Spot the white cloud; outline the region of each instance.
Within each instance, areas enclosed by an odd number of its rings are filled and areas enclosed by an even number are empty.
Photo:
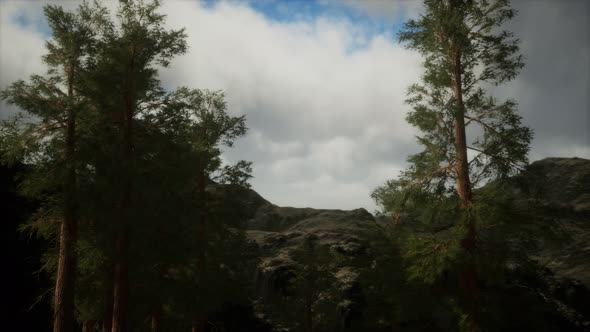
[[[40,58],[46,53],[45,44],[48,26],[43,15],[43,6],[52,4],[61,6],[68,10],[74,10],[80,2],[68,0],[38,1],[5,0],[0,2],[0,90],[4,89],[13,82],[20,79],[26,80],[33,74],[45,74],[47,69]],[[15,112],[15,108],[0,100],[0,119],[6,118]],[[116,2],[111,1],[106,3],[111,10],[116,8]]]
[[[374,36],[371,40],[362,40],[364,28],[344,19],[321,17],[314,20],[275,23],[243,4],[222,2],[213,8],[204,8],[195,2],[172,2],[163,8],[169,16],[171,26],[187,28],[190,52],[173,61],[171,68],[161,74],[167,86],[183,85],[225,90],[230,112],[246,115],[251,135],[227,153],[229,159],[245,158],[254,161],[254,188],[273,202],[284,205],[341,208],[365,207],[374,210],[369,194],[374,186],[397,174],[374,173],[374,166],[381,161],[400,166],[407,153],[400,154],[399,148],[414,145],[414,131],[404,121],[406,108],[403,104],[406,86],[420,75],[420,58],[383,35]],[[366,181],[377,176],[378,180]],[[355,48],[359,44],[366,47]]]
[[[278,205],[352,209],[358,207],[375,210],[368,194],[374,187],[395,176],[405,165],[406,155],[419,151],[414,136],[416,132],[404,120],[408,108],[403,102],[407,85],[419,81],[421,56],[400,47],[390,36],[367,34],[367,27],[342,17],[321,16],[316,19],[307,15],[288,22],[273,22],[241,2],[221,2],[207,9],[198,1],[164,1],[163,12],[168,13],[168,25],[175,28],[186,27],[190,49],[188,54],[178,58],[160,76],[169,89],[184,85],[195,88],[221,89],[225,91],[230,112],[237,115],[245,114],[251,132],[225,153],[224,160],[246,159],[254,162],[253,188]],[[561,58],[552,74],[536,77],[544,72],[540,66],[550,55],[541,56],[540,50],[550,51],[553,46],[540,44],[545,37],[560,34],[547,29],[535,36],[536,24],[529,23],[546,14],[540,9],[515,25],[516,35],[528,41],[523,47],[530,65],[514,84],[499,93],[515,97],[521,104],[526,123],[548,132],[538,132],[531,156],[533,160],[549,155],[590,156],[589,143],[573,139],[574,134],[561,130],[566,139],[549,130],[559,116],[543,105],[553,105],[547,96],[563,101],[562,93],[538,82],[549,82],[555,75],[573,70],[570,61],[578,66],[588,55],[588,43],[582,45],[584,51],[575,57]],[[0,1],[0,89],[16,79],[45,71],[39,59],[43,51],[43,37],[34,24],[17,24],[15,17],[25,18],[24,22],[36,22],[41,12],[41,2]],[[418,1],[347,1],[343,4],[369,15],[398,18],[402,15],[415,15],[419,8]],[[569,124],[588,117],[580,113],[589,101],[578,96],[589,80],[578,75],[571,107],[583,108],[569,114]],[[533,109],[542,108],[540,117],[534,117]],[[561,88],[569,86],[566,80],[560,79]]]
[[[4,2],[0,2],[0,88],[5,88],[9,83],[19,79],[25,78],[34,73],[43,73],[45,69],[41,62],[40,58],[44,53],[44,39],[32,24],[20,25],[16,22],[19,16],[23,22],[34,22],[41,17],[41,12],[34,6],[30,3]]]
[[[423,9],[422,1],[412,0],[332,0],[319,0],[321,2],[332,5],[341,5],[371,16],[383,18],[390,18],[413,17]]]

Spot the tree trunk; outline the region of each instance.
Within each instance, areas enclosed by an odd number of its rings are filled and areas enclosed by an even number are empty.
[[[96,321],[94,320],[85,320],[83,323],[82,328],[82,332],[93,332],[95,331],[95,327]]]
[[[161,306],[157,305],[152,311],[151,316],[151,332],[159,332],[160,330],[161,310]]]
[[[191,332],[205,332],[206,330],[206,326],[207,320],[205,319],[195,319],[197,320],[193,320],[192,325]]]
[[[470,205],[472,201],[472,194],[469,176],[469,172],[467,150],[465,126],[465,107],[463,101],[462,95],[461,58],[461,53],[457,50],[454,54],[454,60],[453,87],[456,104],[456,110],[454,126],[454,143],[456,152],[455,161],[455,170],[457,178],[457,191],[460,198],[462,207],[466,207]]]
[[[455,167],[457,179],[457,190],[461,203],[462,209],[467,210],[473,202],[471,183],[470,184],[467,150],[465,122],[465,108],[462,97],[462,80],[461,75],[462,67],[460,50],[453,53],[453,86],[456,105],[456,111],[454,127],[454,140],[456,153],[455,162]],[[476,247],[476,226],[475,221],[467,211],[465,228],[467,228],[467,232],[461,243],[462,248],[466,253],[467,259],[459,277],[460,288],[463,292],[464,308],[469,317],[470,331],[478,331],[478,313],[479,309],[478,302],[479,293],[477,281],[477,275],[475,263],[473,255]]]
[[[105,304],[103,317],[102,332],[111,332],[112,326],[113,307],[114,293],[114,287],[113,283],[114,277],[114,265],[113,258],[111,258],[111,262],[109,264],[108,270],[105,277],[107,284],[106,291],[104,295],[105,297]]]
[[[58,266],[55,290],[54,309],[54,319],[53,332],[71,332],[74,328],[74,298],[75,270],[76,258],[74,253],[75,249],[76,230],[75,225],[71,223],[71,220],[66,221],[64,220],[61,225],[60,238],[60,245]]]
[[[200,288],[204,290],[207,273],[206,267],[207,267],[206,255],[207,245],[207,206],[206,187],[208,178],[205,169],[205,161],[202,155],[198,157],[197,164],[197,187],[201,203],[200,217],[198,223],[198,228],[197,241],[201,247],[197,254],[197,269],[196,273]],[[205,313],[199,313],[198,318],[193,321],[192,326],[192,332],[204,332],[206,328],[207,316]]]
[[[393,313],[392,312],[392,317],[393,317],[391,321],[391,331],[394,332],[400,332],[400,328],[399,319],[397,319],[397,314]]]
[[[305,308],[305,331],[308,332],[313,332],[313,317],[312,304],[312,300],[308,298],[306,301]]]
[[[133,168],[133,131],[135,107],[135,91],[133,82],[135,53],[132,47],[125,85],[126,87],[123,93],[123,112],[122,135],[121,156],[123,181],[122,190],[121,201],[119,205],[115,257],[115,276],[114,280],[112,332],[127,332],[128,310],[129,282],[128,277],[128,242],[129,212],[132,202],[132,175],[135,170]]]
[[[128,235],[126,230],[120,230],[117,235],[116,244],[116,257],[113,300],[112,332],[123,332],[127,331],[127,316],[128,294],[128,273],[127,250],[127,239]]]
[[[391,325],[391,331],[394,332],[400,332],[399,323],[397,321],[393,321]]]
[[[64,213],[60,231],[59,253],[54,302],[54,321],[53,332],[68,332],[73,331],[75,322],[74,311],[74,297],[76,266],[76,254],[75,249],[77,238],[77,184],[77,178],[75,160],[75,154],[76,142],[75,138],[76,130],[76,116],[72,108],[73,98],[73,69],[72,65],[65,65],[65,72],[68,88],[68,94],[67,121],[65,135],[65,164],[66,172],[64,187]]]
[[[119,228],[116,233],[115,252],[115,262],[114,273],[113,292],[112,325],[112,332],[127,332],[127,326],[128,294],[129,293],[128,266],[128,223],[127,219],[130,202],[130,198],[129,179],[123,188],[123,197],[122,202],[119,208]]]
[[[119,228],[116,233],[114,279],[113,288],[112,326],[111,327],[112,332],[127,332],[128,297],[129,291],[128,268],[128,221],[127,221],[130,202],[130,181],[126,179],[126,183],[123,188],[123,197],[119,213]]]
[[[306,332],[313,332],[312,314],[310,309],[308,308],[306,311],[306,322],[305,320],[306,328]]]
[[[102,323],[102,332],[111,332],[111,326],[112,320],[110,317],[109,319],[105,319]]]

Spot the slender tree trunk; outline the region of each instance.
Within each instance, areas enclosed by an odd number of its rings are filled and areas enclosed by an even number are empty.
[[[162,306],[158,305],[152,310],[151,317],[151,332],[158,332],[160,331],[161,311],[161,307]]]
[[[126,230],[122,230],[118,232],[116,242],[116,249],[117,261],[115,265],[114,291],[113,294],[113,311],[111,332],[123,332],[127,331],[127,317],[128,295],[128,268],[127,255],[128,235]]]
[[[54,321],[53,332],[71,332],[74,328],[74,296],[75,274],[75,268],[76,260],[75,253],[76,225],[69,220],[67,221],[64,219],[61,226],[60,235],[60,245],[58,266],[55,290],[54,309]]]
[[[114,278],[114,265],[113,258],[111,258],[111,261],[108,266],[108,270],[105,277],[107,281],[107,285],[105,295],[104,293],[105,299],[105,304],[103,317],[102,332],[111,332],[112,326],[113,307],[114,295],[114,286],[113,282]]]
[[[399,323],[397,321],[393,321],[391,325],[391,331],[394,332],[400,332]]]
[[[201,319],[197,319],[193,320],[191,330],[191,332],[205,332],[206,330],[207,319],[205,318],[199,318]]]
[[[75,322],[74,311],[74,297],[76,266],[76,254],[75,249],[77,238],[77,181],[75,153],[76,143],[75,137],[76,133],[76,116],[72,107],[73,97],[73,66],[70,64],[65,66],[65,72],[68,88],[68,94],[67,121],[65,135],[65,163],[66,171],[64,191],[64,213],[60,231],[59,253],[54,302],[54,321],[53,332],[68,332],[73,331]]]
[[[94,320],[85,320],[83,323],[82,328],[82,332],[94,332],[95,330],[96,321]]]
[[[114,271],[113,294],[113,298],[111,332],[127,332],[127,324],[128,298],[129,291],[128,268],[128,242],[127,217],[127,212],[129,208],[129,189],[124,189],[125,191],[120,213],[120,228],[117,232],[116,236],[115,251],[115,264]]]
[[[461,201],[461,207],[465,210],[469,208],[473,201],[471,183],[470,184],[465,125],[465,107],[463,101],[462,80],[461,73],[462,67],[460,50],[453,53],[453,86],[456,103],[456,111],[454,127],[454,139],[456,154],[455,163],[455,167],[457,179],[457,191]],[[476,240],[477,236],[475,220],[467,212],[466,223],[467,233],[460,243],[463,249],[467,254],[467,260],[459,277],[460,286],[464,294],[464,308],[469,316],[470,331],[478,331],[479,293],[476,268],[473,255],[476,247]]]
[[[313,332],[313,317],[312,306],[312,302],[309,298],[306,302],[305,311],[305,328],[306,332]]]
[[[129,290],[128,269],[128,237],[127,220],[130,198],[129,185],[125,183],[122,203],[120,207],[119,224],[119,229],[117,230],[115,244],[115,258],[113,292],[112,320],[111,327],[111,332],[126,332],[128,328],[127,323],[128,299]]]
[[[458,194],[461,200],[461,206],[466,207],[472,203],[472,193],[469,175],[469,173],[465,125],[465,108],[462,97],[463,91],[462,92],[461,61],[461,53],[457,51],[454,54],[454,73],[453,86],[456,104],[456,110],[454,126],[454,140],[456,153],[455,162],[455,168],[457,179],[457,188]]]
[[[394,312],[392,312],[391,329],[392,332],[400,332],[399,320],[397,317],[398,315]]]
[[[206,268],[207,266],[206,256],[207,244],[207,219],[208,215],[207,206],[206,187],[208,179],[205,168],[205,161],[203,156],[199,156],[197,163],[197,187],[201,201],[201,207],[199,219],[197,239],[201,249],[198,251],[197,258],[197,276],[201,289],[204,289],[206,280],[207,272]],[[192,322],[192,332],[204,332],[206,327],[207,317],[206,313],[200,313],[196,316],[199,317]]]
[[[122,128],[122,157],[123,181],[121,201],[119,206],[118,227],[116,238],[115,263],[115,276],[114,280],[112,332],[126,332],[128,328],[128,301],[129,291],[128,268],[128,224],[129,212],[132,202],[132,193],[133,153],[133,130],[135,106],[133,78],[134,66],[134,53],[132,49],[131,60],[128,70],[127,81],[127,88],[124,93],[123,123]]]

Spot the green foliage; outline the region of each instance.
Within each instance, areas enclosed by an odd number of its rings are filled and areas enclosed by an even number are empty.
[[[373,253],[370,261],[366,262],[360,280],[363,286],[366,299],[368,305],[364,312],[366,324],[364,330],[394,330],[404,323],[422,319],[424,315],[429,315],[434,301],[428,288],[408,277],[408,272],[404,265],[404,260],[402,256],[400,241],[404,239],[406,235],[401,235],[402,230],[390,224],[381,227],[374,233],[369,235],[370,242]]]
[[[399,215],[372,237],[371,247],[375,250],[374,261],[361,280],[366,287],[369,306],[365,312],[376,322],[380,321],[395,325],[403,330],[435,330],[434,326],[422,325],[418,322],[435,324],[444,331],[456,328],[464,331],[468,322],[466,314],[460,305],[460,298],[456,280],[466,259],[475,259],[482,300],[480,318],[482,326],[491,330],[505,330],[514,324],[523,328],[536,326],[533,318],[527,323],[511,311],[526,308],[526,315],[547,314],[551,311],[547,303],[536,297],[535,291],[520,288],[532,277],[542,270],[533,258],[550,240],[559,243],[564,241],[558,224],[545,221],[548,212],[541,205],[521,197],[525,183],[518,177],[505,180],[497,180],[476,191],[474,203],[465,211],[456,208],[456,200],[451,197],[446,211],[436,215],[441,219],[433,218],[431,209],[414,205]],[[478,243],[473,257],[466,255],[459,244],[464,237],[466,218],[472,218],[477,225]],[[521,307],[514,305],[506,306],[506,301],[521,303]],[[537,326],[538,330],[551,330],[545,326]],[[445,211],[441,207],[433,211]]]
[[[425,149],[422,153],[412,156],[409,161],[413,164],[407,175],[426,190],[440,189],[444,182],[451,188],[454,182],[451,170],[455,156],[453,129],[456,113],[455,92],[452,87],[454,65],[453,56],[459,54],[462,78],[461,92],[465,110],[464,118],[467,127],[476,126],[473,132],[480,133],[471,139],[467,148],[475,153],[469,163],[471,182],[476,187],[492,179],[512,175],[527,163],[527,154],[532,136],[532,131],[522,125],[520,116],[516,114],[516,101],[510,100],[499,103],[497,99],[486,95],[484,88],[487,84],[499,84],[513,79],[524,65],[519,54],[518,40],[510,32],[498,30],[500,26],[515,15],[507,0],[493,1],[425,1],[426,12],[419,20],[410,20],[399,35],[399,40],[409,48],[419,51],[425,57],[423,83],[409,86],[407,103],[414,109],[407,116],[408,122],[424,132],[418,139]]]
[[[189,321],[198,316],[208,316],[226,302],[244,303],[249,293],[256,261],[253,250],[249,244],[242,229],[246,219],[244,203],[239,200],[249,186],[248,181],[251,177],[251,162],[240,161],[233,165],[224,165],[221,160],[222,146],[232,147],[235,140],[244,135],[247,130],[244,116],[235,117],[228,115],[223,93],[218,91],[180,89],[164,97],[164,111],[159,114],[150,114],[146,118],[188,150],[183,154],[188,157],[185,165],[189,166],[190,174],[187,178],[190,190],[188,196],[191,206],[183,210],[187,223],[183,231],[194,236],[184,246],[186,252],[178,256],[185,257],[184,267],[178,268],[177,281],[182,284],[185,297],[182,301],[174,300],[173,307]]]
[[[292,270],[293,275],[289,279],[284,295],[271,304],[272,318],[278,325],[292,328],[296,331],[330,331],[336,329],[337,325],[338,306],[340,298],[337,279],[333,272],[336,268],[338,261],[337,257],[331,252],[329,248],[321,245],[316,237],[309,233],[298,248],[292,252],[291,256],[296,263]]]
[[[201,162],[207,174],[213,180],[223,183],[229,183],[243,186],[247,185],[247,181],[251,176],[251,162],[240,161],[233,165],[222,165],[221,156],[221,145],[232,147],[236,139],[245,135],[247,131],[245,124],[245,116],[234,117],[228,114],[223,92],[219,91],[197,90],[191,90],[187,88],[180,88],[169,96],[166,101],[169,113],[178,118],[175,123],[180,124],[174,128],[184,138]],[[173,120],[167,118],[157,120],[160,123]]]
[[[87,102],[73,87],[79,82],[79,73],[84,72],[88,66],[87,59],[92,58],[96,39],[99,33],[101,24],[106,18],[107,13],[100,5],[84,3],[74,12],[65,12],[61,7],[49,5],[44,7],[45,16],[52,31],[52,39],[46,43],[47,54],[43,58],[48,69],[45,75],[32,75],[29,81],[19,80],[0,93],[1,98],[21,109],[12,120],[3,121],[0,127],[0,156],[3,163],[23,162],[27,165],[20,182],[20,193],[39,201],[39,208],[21,230],[35,234],[46,239],[49,246],[42,257],[42,269],[56,279],[58,256],[60,227],[67,214],[76,214],[77,199],[71,195],[77,190],[75,173],[83,174],[82,163],[78,162],[76,140],[79,136],[79,132],[75,130],[75,124],[86,121]],[[75,228],[78,220],[74,217],[70,217],[70,223]],[[81,316],[85,315],[88,305],[81,305]],[[83,261],[80,266],[84,272],[85,266]]]
[[[506,281],[505,276],[512,268],[532,268],[531,257],[543,239],[554,233],[540,224],[531,206],[524,208],[517,200],[518,185],[508,178],[517,174],[528,162],[527,155],[533,131],[523,125],[521,117],[516,113],[517,103],[513,100],[501,102],[485,93],[485,86],[501,84],[513,79],[524,65],[519,50],[518,41],[511,32],[501,30],[500,26],[515,15],[507,0],[440,1],[436,0],[425,0],[425,12],[416,20],[409,20],[399,34],[400,43],[423,54],[425,71],[420,84],[409,86],[407,104],[413,108],[407,115],[407,121],[422,132],[417,138],[424,150],[407,158],[410,165],[399,177],[373,190],[372,197],[381,208],[381,215],[391,215],[399,233],[395,238],[407,280],[431,287],[461,273],[463,266],[474,264],[481,287],[495,287]],[[468,174],[473,198],[466,204],[460,200],[456,189],[460,166],[458,157],[461,147],[458,138],[463,129],[467,134],[467,150],[474,153],[468,155]],[[456,306],[458,327],[467,322],[460,306]],[[457,288],[445,286],[451,298],[459,299]],[[476,245],[473,250],[466,250],[466,243],[472,235]],[[465,128],[457,128],[463,122]]]
[[[428,280],[443,271],[448,262],[457,258],[460,237],[465,231],[464,226],[475,219],[480,228],[498,222],[502,209],[501,198],[497,202],[500,207],[493,205],[487,196],[475,199],[474,205],[464,212],[460,209],[455,192],[456,174],[455,127],[457,112],[453,87],[454,71],[457,65],[453,60],[458,58],[462,77],[460,89],[465,108],[464,117],[466,126],[477,125],[481,134],[471,138],[468,148],[476,152],[469,162],[469,176],[473,187],[512,175],[528,162],[526,156],[532,132],[521,124],[521,119],[515,112],[516,102],[510,101],[498,104],[493,97],[485,98],[484,83],[498,84],[514,78],[523,65],[517,42],[509,31],[498,32],[498,27],[515,14],[506,1],[427,1],[425,13],[417,20],[410,20],[399,34],[399,40],[409,48],[417,50],[425,56],[423,83],[409,86],[407,103],[413,107],[407,118],[408,122],[421,130],[423,134],[417,138],[425,150],[408,158],[411,166],[396,179],[375,190],[372,196],[382,208],[382,213],[393,213],[397,218],[424,225],[418,227],[431,233],[409,236],[406,258],[417,261],[413,275],[423,275]],[[424,267],[434,268],[432,273],[426,273]],[[424,263],[424,257],[438,257]]]
[[[1,93],[1,98],[23,110],[13,119],[4,121],[0,127],[0,156],[3,163],[25,162],[28,166],[20,182],[21,192],[40,201],[40,208],[23,229],[48,239],[50,245],[44,256],[44,270],[55,278],[59,244],[57,235],[63,218],[64,186],[69,161],[75,160],[77,208],[79,215],[77,243],[76,312],[78,320],[107,321],[112,292],[116,233],[126,226],[129,232],[130,321],[140,327],[154,308],[160,307],[169,318],[190,321],[196,312],[212,312],[223,304],[248,302],[256,258],[242,228],[247,217],[245,205],[239,198],[249,186],[253,164],[244,160],[232,165],[222,163],[222,144],[230,148],[236,140],[246,134],[245,116],[229,116],[223,92],[181,88],[173,92],[164,91],[158,79],[158,69],[169,65],[172,57],[185,52],[187,48],[185,31],[165,29],[165,16],[158,12],[159,1],[121,1],[116,20],[112,20],[109,12],[98,3],[81,5],[76,12],[68,12],[57,6],[46,6],[44,11],[54,35],[46,45],[48,54],[42,58],[49,68],[46,75],[33,75],[29,81],[18,80]],[[66,128],[70,114],[76,119],[76,143],[74,160],[65,156]],[[195,258],[203,249],[207,253],[207,278],[195,273]],[[200,164],[204,166],[207,190],[204,197],[197,187]],[[198,219],[207,211],[209,222],[207,235],[201,239]],[[120,217],[122,197],[127,192],[131,198],[123,224]],[[213,180],[227,189],[216,193]]]

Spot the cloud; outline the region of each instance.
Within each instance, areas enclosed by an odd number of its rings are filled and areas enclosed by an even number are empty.
[[[45,40],[37,29],[35,24],[42,16],[42,12],[40,8],[29,2],[22,3],[11,1],[0,2],[0,88],[3,89],[12,82],[19,79],[24,79],[35,73],[43,73],[45,69],[41,62],[40,58],[44,53],[44,44]],[[2,106],[2,110],[6,109]]]
[[[222,2],[212,5],[197,1],[165,1],[162,10],[167,14],[169,27],[187,28],[189,53],[174,60],[169,68],[160,73],[165,86],[172,89],[181,86],[225,90],[229,113],[246,116],[250,134],[224,153],[224,160],[232,162],[242,159],[254,161],[253,188],[271,201],[280,205],[351,209],[357,207],[376,208],[368,196],[372,189],[398,174],[406,166],[405,157],[420,150],[415,141],[416,131],[404,121],[408,107],[403,103],[407,86],[420,80],[422,57],[395,44],[390,31],[376,29],[365,20],[355,20],[354,15],[330,15],[329,11],[292,17],[288,20],[273,19],[244,2]],[[492,92],[498,96],[515,98],[519,103],[525,123],[537,131],[531,154],[533,160],[548,156],[578,156],[590,158],[590,109],[587,92],[590,88],[588,7],[588,2],[572,0],[562,4],[553,1],[513,2],[521,14],[507,27],[523,40],[522,49],[528,65],[514,82]],[[0,89],[16,79],[45,71],[39,59],[43,51],[43,32],[37,23],[41,6],[40,2],[16,2],[0,1]],[[320,0],[330,6],[342,6],[378,20],[391,20],[395,26],[403,17],[416,16],[420,9],[417,1],[350,1]],[[7,109],[0,104],[0,111],[6,114]],[[541,24],[537,22],[561,22],[557,24]]]
[[[368,41],[360,40],[364,28],[343,17],[320,17],[314,20],[278,22],[269,19],[244,4],[220,3],[212,8],[204,8],[197,3],[182,2],[163,7],[173,26],[186,26],[191,48],[189,53],[173,61],[170,69],[162,72],[162,80],[170,87],[181,85],[222,89],[226,92],[229,111],[235,114],[246,114],[251,134],[225,154],[229,160],[246,159],[254,161],[254,188],[277,204],[331,208],[352,208],[363,206],[373,210],[374,206],[369,197],[373,187],[396,175],[395,170],[388,174],[382,173],[382,163],[398,170],[404,165],[406,156],[415,146],[414,131],[404,120],[406,108],[403,103],[406,86],[420,76],[420,58],[401,47],[385,35],[375,34]],[[359,44],[365,47],[350,47]]]
[[[504,92],[518,101],[525,123],[535,130],[535,139],[532,145],[531,159],[538,159],[548,156],[579,157],[590,158],[590,65],[590,22],[588,14],[590,10],[590,3],[582,0],[574,0],[566,2],[540,1],[531,2],[514,1],[514,7],[520,12],[507,28],[511,30],[522,40],[521,49],[525,57],[526,66],[513,84],[506,87]],[[539,22],[556,22],[556,24],[543,24]]]
[[[41,57],[46,54],[45,42],[49,35],[49,28],[43,13],[43,5],[60,5],[66,10],[75,10],[81,2],[70,0],[36,1],[5,0],[0,2],[0,90],[4,90],[10,84],[20,79],[26,80],[33,74],[46,74],[47,67],[41,62]],[[0,119],[5,119],[18,111],[13,107],[0,100]],[[116,2],[104,2],[110,10],[116,8]]]
[[[320,2],[327,4],[348,7],[359,12],[373,17],[382,18],[395,18],[416,17],[418,13],[422,10],[423,6],[422,1],[415,1],[407,0],[403,1],[397,0],[367,0],[363,1],[353,0],[320,0]]]
[[[535,2],[523,1],[514,1],[513,5],[518,12],[518,16],[506,25],[506,29],[513,32],[521,41],[521,52],[525,58],[525,66],[515,80],[507,84],[489,90],[496,96],[514,99],[519,103],[519,114],[523,116],[523,123],[533,129],[535,133],[529,156],[530,160],[537,160],[547,157],[581,157],[590,159],[590,82],[590,22],[588,18],[590,3],[586,1],[574,0],[560,3],[540,0]],[[542,24],[538,22],[560,22],[557,24]]]

